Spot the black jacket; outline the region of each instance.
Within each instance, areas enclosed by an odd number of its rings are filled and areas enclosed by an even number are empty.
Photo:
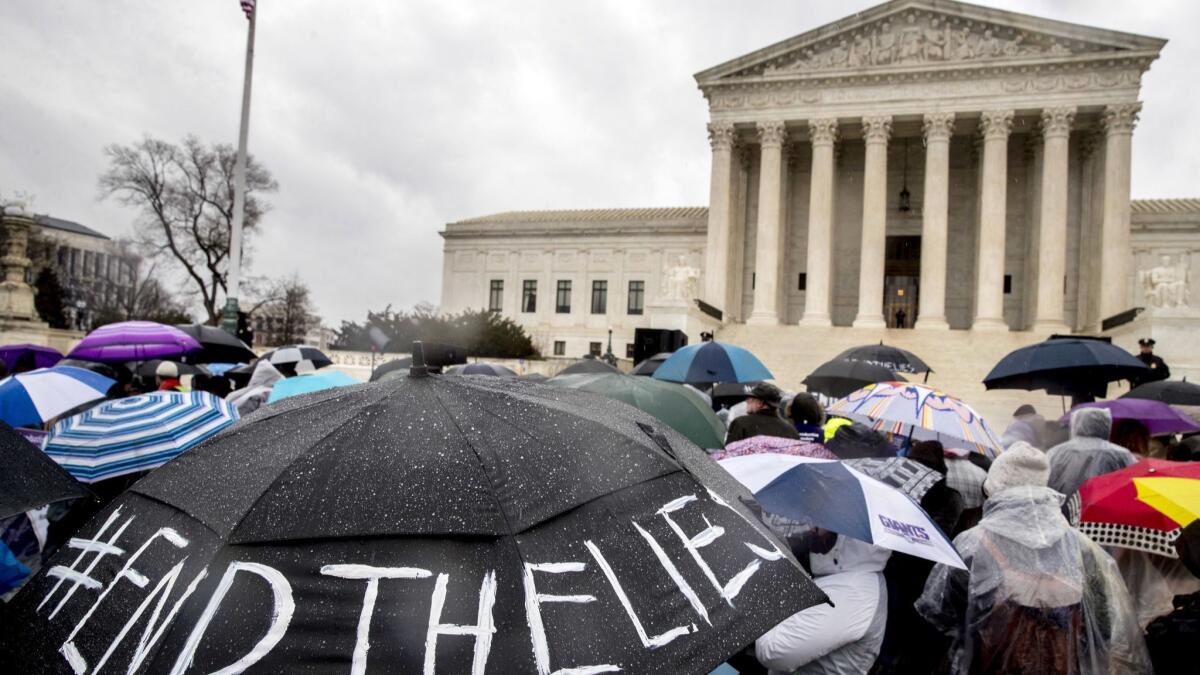
[[[1131,385],[1135,387],[1144,384],[1169,379],[1170,375],[1170,369],[1162,358],[1153,354],[1139,354],[1135,357],[1141,361],[1151,369],[1149,371],[1131,380]]]
[[[778,416],[774,410],[769,408],[759,412],[744,415],[735,419],[730,425],[725,439],[726,444],[755,436],[762,435],[798,439],[799,435],[791,423]]]

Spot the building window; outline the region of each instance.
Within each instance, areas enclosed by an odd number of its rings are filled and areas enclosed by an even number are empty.
[[[524,280],[522,292],[522,312],[527,313],[536,313],[537,280]]]
[[[806,273],[798,273],[798,286],[797,290],[802,291],[806,291],[807,282]]]
[[[569,280],[561,280],[557,282],[556,295],[556,313],[563,314],[569,314],[571,310],[571,294],[572,282]]]
[[[643,315],[645,285],[643,281],[629,281],[627,311],[628,315]]]
[[[504,286],[503,280],[490,280],[489,303],[488,307],[489,311],[498,313],[502,311],[502,301]]]
[[[1003,280],[1003,294],[1011,294],[1012,290],[1012,275],[1005,274]]]
[[[592,285],[592,291],[591,314],[605,314],[607,310],[607,281],[601,280],[595,280]]]
[[[626,343],[625,357],[629,359],[633,359],[635,354],[635,343]]]
[[[565,341],[559,340],[553,342],[553,354],[556,356],[564,356],[565,354],[566,346]]]
[[[589,342],[589,353],[594,356],[599,357],[602,353],[602,342]]]

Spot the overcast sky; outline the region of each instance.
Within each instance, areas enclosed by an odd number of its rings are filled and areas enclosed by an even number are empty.
[[[516,209],[704,205],[708,194],[707,112],[693,73],[871,6],[873,2],[643,0],[574,2],[521,0],[430,1],[260,0],[249,149],[276,174],[280,187],[254,246],[252,274],[278,276],[298,272],[310,285],[320,312],[331,327],[391,303],[400,308],[440,299],[441,227],[457,219]],[[103,145],[134,142],[146,133],[175,141],[190,133],[208,141],[236,142],[247,23],[234,0],[4,0],[0,10],[0,194],[33,194],[33,211],[79,221],[112,236],[129,234],[134,212],[98,198],[97,177],[105,167]],[[1028,0],[985,4],[1072,22],[1166,38],[1171,41],[1143,81],[1145,106],[1134,139],[1133,195],[1138,198],[1200,196],[1200,134],[1197,130],[1200,3],[1183,0]]]

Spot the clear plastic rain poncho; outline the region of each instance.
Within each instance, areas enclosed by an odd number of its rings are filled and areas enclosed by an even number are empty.
[[[1111,413],[1107,409],[1097,408],[1080,408],[1072,414],[1070,427],[1071,439],[1055,446],[1046,453],[1050,469],[1049,487],[1067,496],[1073,495],[1087,479],[1124,468],[1137,460],[1129,450],[1108,441],[1112,425]]]
[[[260,360],[255,366],[248,384],[245,388],[230,393],[226,398],[229,403],[233,404],[238,411],[239,415],[243,417],[257,409],[267,402],[275,383],[285,378],[268,360]]]
[[[1107,553],[1069,525],[1061,513],[1062,496],[1049,488],[1022,486],[1005,490],[987,500],[981,525],[961,533],[953,542],[969,568],[965,571],[938,564],[931,574],[915,608],[937,629],[954,639],[951,673],[1055,673],[1070,674],[1150,672],[1150,661],[1133,607],[1114,560]]]

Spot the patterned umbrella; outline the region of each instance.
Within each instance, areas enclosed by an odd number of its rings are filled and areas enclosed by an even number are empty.
[[[116,381],[92,371],[66,366],[56,366],[13,375],[0,382],[0,419],[14,427],[39,425],[76,407],[105,397]]]
[[[201,345],[193,338],[174,327],[148,321],[128,321],[105,325],[89,333],[67,356],[71,358],[110,363],[176,357],[201,349]]]
[[[881,458],[867,457],[845,460],[845,463],[858,471],[900,490],[917,502],[921,500],[933,485],[944,477],[940,472],[916,461],[905,457],[893,457]]]
[[[282,373],[288,376],[294,375],[296,364],[303,360],[311,361],[316,370],[333,364],[331,359],[318,348],[300,345],[281,346],[264,354],[260,358],[268,361]]]
[[[56,423],[44,450],[70,473],[83,482],[92,483],[117,476],[156,468],[232,424],[239,418],[231,404],[206,392],[161,391],[107,402]]]
[[[1071,499],[1069,507],[1072,522],[1098,544],[1133,549],[1174,558],[1178,556],[1172,544],[1179,535],[1181,524],[1167,513],[1180,517],[1180,508],[1169,508],[1161,493],[1171,490],[1158,483],[1163,478],[1200,481],[1200,463],[1145,459],[1124,469],[1094,477],[1085,482]]]
[[[909,436],[918,440],[938,440],[948,447],[959,447],[980,452],[992,458],[1003,450],[998,436],[975,410],[961,400],[925,385],[901,382],[883,382],[865,387],[833,403],[827,412],[862,422],[877,430]]]

